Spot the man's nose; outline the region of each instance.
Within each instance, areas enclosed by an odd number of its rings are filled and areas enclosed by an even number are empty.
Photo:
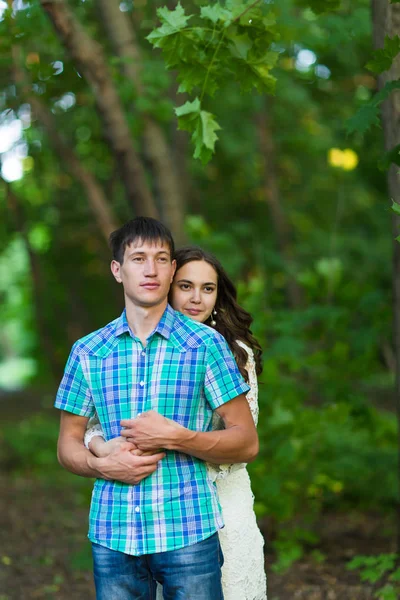
[[[144,274],[147,276],[156,276],[157,272],[156,264],[155,260],[151,259],[149,259],[145,261],[144,270]]]

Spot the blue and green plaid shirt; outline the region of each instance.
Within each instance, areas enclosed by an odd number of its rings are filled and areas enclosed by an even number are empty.
[[[192,430],[206,431],[211,428],[212,411],[237,396],[249,390],[223,337],[212,329],[180,314],[168,306],[156,328],[148,338],[146,348],[130,330],[125,313],[101,329],[81,339],[73,346],[55,402],[56,408],[89,418],[96,410],[106,441],[121,434],[120,421],[152,409]],[[167,451],[165,458],[160,461],[156,471],[136,485],[98,479],[94,484],[89,521],[89,539],[103,546],[132,555],[140,555],[172,550],[187,546],[205,539],[222,527],[223,523],[215,487],[208,477],[205,463],[200,459],[173,451]]]

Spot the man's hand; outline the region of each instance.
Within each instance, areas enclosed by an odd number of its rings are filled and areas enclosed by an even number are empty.
[[[101,477],[108,480],[116,480],[125,483],[134,485],[138,483],[143,479],[153,473],[157,468],[158,462],[164,458],[165,454],[160,452],[156,454],[148,455],[141,454],[141,451],[136,449],[134,445],[128,442],[123,442],[107,456],[103,458],[99,458],[93,457],[88,459],[88,465],[99,472]]]
[[[143,413],[135,419],[122,420],[120,425],[124,428],[120,434],[129,442],[133,443],[138,448],[143,451],[157,451],[161,448],[167,449],[171,449],[174,444],[179,437],[189,431],[176,422],[161,415],[155,411],[151,410]]]
[[[88,418],[61,411],[61,420],[58,444],[58,456],[60,464],[68,470],[81,476],[101,478],[109,480],[118,480],[125,483],[136,484],[156,470],[159,461],[164,458],[166,454],[158,452],[149,456],[134,445],[125,441],[118,441],[115,448],[107,456],[97,457],[84,447],[83,439]]]

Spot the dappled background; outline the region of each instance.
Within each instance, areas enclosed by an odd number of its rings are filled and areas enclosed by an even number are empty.
[[[394,386],[396,358],[392,338],[392,229],[382,129],[363,122],[379,120],[367,110],[349,130],[349,120],[370,104],[377,89],[376,76],[364,67],[373,53],[371,14],[369,0],[249,2],[227,2],[225,15],[215,2],[184,1],[184,15],[172,1],[158,17],[156,11],[165,4],[151,0],[41,0],[0,2],[0,414],[0,600],[28,598],[92,598],[90,553],[85,537],[91,483],[64,472],[56,461],[57,417],[50,407],[70,348],[76,339],[116,318],[123,306],[121,291],[110,275],[107,236],[118,225],[140,213],[159,217],[170,226],[178,243],[196,243],[216,254],[236,283],[241,303],[254,317],[253,331],[264,348],[264,371],[260,380],[260,457],[250,467],[258,519],[266,541],[266,563],[270,584],[270,599],[369,598],[386,584],[378,598],[396,599],[395,583],[388,580],[394,565],[396,503],[398,498]],[[374,574],[361,583],[360,570],[348,570],[349,561],[364,554],[381,556],[368,565]],[[186,105],[180,117],[180,131],[173,107]],[[236,47],[234,60],[224,48],[225,42]],[[237,11],[229,29],[230,9]],[[325,4],[334,10],[319,15]]]

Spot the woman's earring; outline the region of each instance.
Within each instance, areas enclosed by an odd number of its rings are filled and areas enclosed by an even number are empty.
[[[217,312],[215,309],[212,312],[212,316],[210,324],[213,327],[217,326],[216,325],[215,314],[216,316]]]

